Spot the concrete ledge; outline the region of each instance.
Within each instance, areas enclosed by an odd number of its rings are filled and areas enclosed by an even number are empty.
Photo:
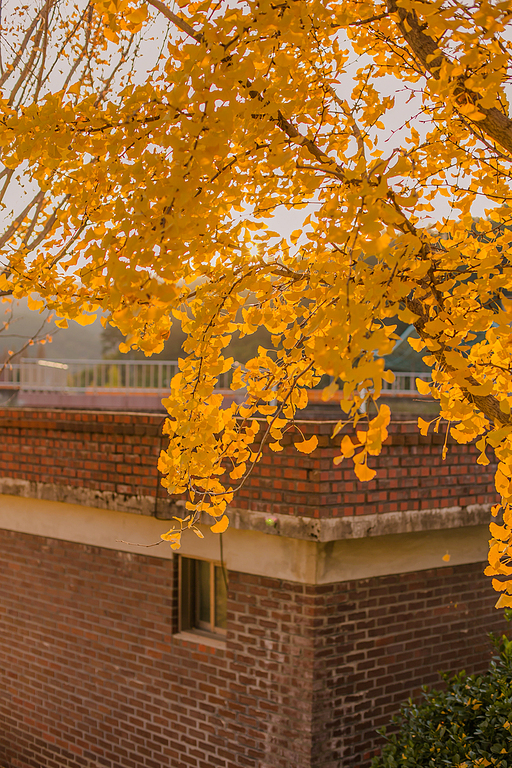
[[[162,497],[157,500],[152,496],[135,496],[96,490],[87,487],[66,485],[54,483],[46,483],[3,477],[0,481],[0,495],[5,495],[59,502],[115,511],[128,512],[141,515],[153,516],[163,520],[168,520],[175,516],[183,516],[185,507],[185,501],[172,499],[166,495],[165,489],[161,488]]]
[[[316,542],[326,542],[468,527],[489,524],[491,505],[484,505],[456,506],[439,509],[414,510],[348,517],[318,519],[314,518],[277,514],[269,515],[261,512],[231,508],[229,512],[231,529],[249,530],[271,535]],[[161,488],[162,498],[157,499],[149,496],[132,496],[116,493],[99,491],[84,487],[35,482],[5,477],[0,479],[0,494],[58,502],[88,507],[155,517],[160,520],[168,520],[175,516],[182,517],[185,513],[185,502],[165,496],[165,490]]]
[[[440,509],[414,510],[348,517],[320,519],[282,515],[266,515],[262,513],[233,509],[229,513],[232,527],[242,530],[254,530],[270,534],[321,542],[325,542],[437,530],[450,529],[489,524],[491,504],[462,507],[457,506]]]
[[[197,646],[205,646],[221,650],[226,650],[227,646],[227,641],[221,638],[217,638],[191,631],[183,631],[173,635],[173,641],[179,640],[191,643]]]
[[[218,561],[223,560],[228,570],[275,578],[305,584],[323,584],[438,568],[442,568],[484,561],[487,556],[489,532],[486,525],[449,529],[356,538],[326,542],[302,540],[281,535],[269,536],[259,531],[230,528],[222,536],[223,547],[221,555],[221,536],[213,534],[206,526],[201,526],[205,539],[200,539],[189,531],[184,535],[180,555]],[[50,547],[53,539],[122,552],[130,562],[140,555],[172,561],[175,552],[159,537],[169,525],[150,516],[110,510],[104,510],[61,502],[5,495],[0,495],[0,529],[18,534],[45,537]]]

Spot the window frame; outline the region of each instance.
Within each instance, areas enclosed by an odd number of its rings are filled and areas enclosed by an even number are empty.
[[[218,561],[179,555],[178,560],[178,633],[191,633],[215,639],[225,640],[227,633],[227,628],[220,627],[215,625],[216,615],[215,569],[219,567],[223,579],[227,577],[227,572],[222,563]],[[209,604],[210,622],[202,622],[196,618],[199,614],[199,608],[200,594],[195,570],[197,562],[209,563]],[[187,576],[188,580],[189,596],[187,601],[186,614],[189,620],[185,622],[185,614],[184,595],[185,587],[184,583],[185,577],[183,572],[184,559],[193,564],[194,571],[193,584],[190,571]],[[226,603],[227,601],[227,584],[226,586]]]

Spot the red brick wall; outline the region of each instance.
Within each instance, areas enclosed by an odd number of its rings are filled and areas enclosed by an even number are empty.
[[[132,495],[154,495],[157,484],[157,461],[163,416],[148,414],[129,414],[86,411],[57,411],[56,410],[14,409],[0,409],[0,437],[3,447],[0,463],[0,476],[17,478],[31,481],[88,487],[95,490]]]
[[[228,688],[226,704],[226,728],[232,736],[227,749],[227,768],[242,766],[249,768],[310,768],[311,760],[313,663],[314,659],[314,588],[271,578],[229,572],[230,611],[228,616],[227,656],[228,670],[233,676]]]
[[[501,612],[493,608],[496,598],[483,575],[484,563],[445,568],[317,587],[315,634],[313,765],[317,768],[364,768],[383,742],[374,729],[390,723],[390,718],[410,696],[420,697],[421,686],[442,687],[439,671],[456,672],[464,668],[469,673],[486,671],[492,652],[487,633],[502,634],[508,627]]]
[[[319,449],[310,456],[301,455],[291,445],[298,437],[288,434],[285,451],[275,454],[267,450],[246,485],[239,493],[234,503],[238,507],[273,513],[290,514],[321,518],[467,505],[496,503],[497,499],[493,481],[496,466],[492,462],[486,467],[475,464],[478,453],[473,445],[459,445],[449,440],[449,452],[445,461],[441,459],[445,437],[440,434],[420,435],[415,422],[395,422],[390,427],[390,433],[380,456],[370,458],[369,465],[378,471],[375,480],[368,483],[359,483],[354,473],[350,459],[335,467],[332,460],[339,452],[338,446],[340,438],[331,440],[333,424],[304,422],[300,425],[306,436],[316,432],[319,438]]]
[[[437,508],[460,505],[495,503],[496,499],[493,483],[494,464],[485,467],[476,464],[476,449],[470,445],[451,445],[447,459],[443,462],[441,456],[444,436],[439,434],[421,437],[414,422],[397,422],[391,425],[390,436],[380,456],[372,458],[371,463],[378,473],[376,479],[369,483],[358,483],[348,460],[338,467],[333,466],[332,459],[337,453],[335,442],[330,439],[333,424],[304,422],[302,426],[308,436],[313,431],[319,435],[320,449],[309,457],[298,453],[290,443],[298,438],[288,433],[286,449],[278,454],[267,451],[234,501],[234,506],[265,512],[318,517],[347,516],[405,510]],[[4,448],[0,461],[0,476],[84,487],[121,494],[151,496],[155,494],[158,483],[156,464],[160,449],[166,442],[160,438],[163,419],[160,415],[18,409],[0,409],[0,439]]]
[[[480,567],[472,565],[314,588],[240,573],[230,573],[227,650],[205,648],[172,637],[176,622],[175,569],[171,562],[0,530],[0,765],[4,768],[316,768],[354,768],[368,765],[369,755],[377,743],[373,731],[411,693],[424,683],[435,683],[437,669],[484,669],[489,655],[485,637],[488,630],[500,631],[502,618],[492,607],[494,599]]]
[[[230,574],[229,631],[227,650],[208,648],[173,638],[176,621],[175,570],[172,562],[0,530],[0,766],[11,768],[164,768],[205,768],[247,766],[275,768],[305,768],[309,766],[310,744],[312,647],[303,587],[239,574]]]

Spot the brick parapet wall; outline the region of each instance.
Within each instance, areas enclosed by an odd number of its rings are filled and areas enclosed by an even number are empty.
[[[333,464],[340,438],[331,439],[333,422],[307,422],[299,424],[306,435],[317,434],[320,446],[314,454],[306,456],[296,451],[292,444],[298,437],[294,430],[285,436],[285,447],[282,453],[273,453],[267,449],[245,485],[234,498],[233,507],[270,514],[283,514],[319,518],[336,517],[495,503],[496,499],[493,482],[494,464],[485,467],[476,464],[477,452],[473,445],[457,445],[449,440],[450,448],[446,461],[442,461],[442,448],[445,438],[440,433],[421,437],[414,422],[396,422],[390,425],[390,435],[380,456],[371,458],[370,463],[377,471],[377,478],[369,483],[359,483],[348,460],[338,467]],[[141,497],[165,496],[165,491],[160,487],[156,467],[158,454],[167,441],[161,436],[162,416],[153,414],[62,411],[0,408],[0,435],[4,448],[0,461],[0,476],[38,482],[90,488],[101,492]]]
[[[100,491],[132,495],[154,495],[157,484],[157,459],[161,443],[160,435],[163,418],[152,414],[128,414],[85,411],[59,411],[27,409],[0,409],[0,435],[4,449],[0,461],[0,475],[36,482],[49,482],[73,486],[90,487]]]
[[[420,685],[438,683],[437,670],[484,671],[490,655],[486,632],[503,630],[503,616],[493,609],[494,598],[478,564],[315,587],[240,573],[229,573],[228,631],[225,649],[208,647],[176,638],[176,569],[173,562],[0,530],[0,767],[5,768],[318,768],[366,768],[379,742],[375,732],[409,695],[418,693]]]
[[[313,424],[306,422],[300,425],[306,435],[317,434],[319,438],[319,447],[313,455],[305,456],[296,452],[291,443],[298,438],[287,437],[284,452],[276,454],[267,451],[245,487],[241,489],[235,502],[237,507],[262,511],[268,513],[291,514],[318,518],[380,513],[496,503],[497,497],[493,481],[496,465],[492,462],[486,467],[476,464],[478,453],[474,445],[459,445],[448,439],[449,452],[444,462],[442,456],[445,437],[439,434],[420,435],[415,422],[396,422],[390,425],[390,434],[379,456],[370,457],[369,465],[378,472],[376,478],[368,483],[360,483],[354,474],[351,461],[347,460],[335,467],[332,459],[339,454],[339,439],[330,438],[334,424]]]

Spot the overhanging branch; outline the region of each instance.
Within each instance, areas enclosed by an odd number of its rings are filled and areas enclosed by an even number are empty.
[[[388,11],[399,18],[397,24],[401,33],[415,57],[426,71],[435,79],[439,79],[441,65],[450,63],[439,49],[436,41],[426,33],[424,25],[420,25],[415,11],[408,11],[397,4],[396,0],[388,0]],[[455,108],[457,108],[457,97],[467,103],[474,103],[485,116],[483,120],[476,121],[474,126],[484,133],[508,152],[512,154],[512,120],[506,115],[495,107],[485,109],[479,102],[479,94],[464,87],[460,79],[454,86],[454,95],[456,99]],[[466,122],[469,119],[464,115]]]

